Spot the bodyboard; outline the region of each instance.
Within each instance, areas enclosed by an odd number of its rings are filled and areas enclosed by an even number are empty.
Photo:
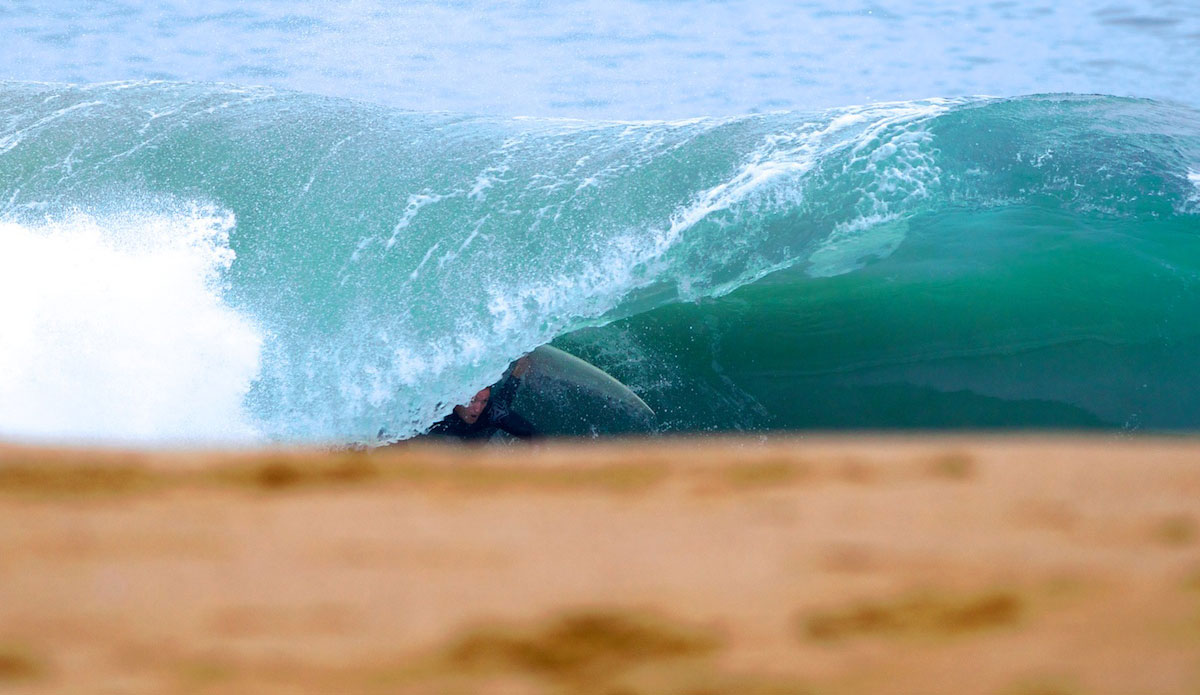
[[[511,405],[512,410],[527,419],[539,434],[550,435],[583,436],[652,432],[655,427],[655,412],[626,385],[592,364],[547,344],[527,354],[528,367]]]

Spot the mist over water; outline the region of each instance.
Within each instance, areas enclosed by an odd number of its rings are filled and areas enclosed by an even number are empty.
[[[1193,79],[1200,11],[1182,3],[923,5],[920,9],[799,3],[342,4],[336,7],[260,2],[210,6],[18,3],[1,9],[0,136],[0,267],[5,294],[0,339],[0,436],[52,440],[176,443],[288,441],[373,442],[380,429],[400,437],[417,434],[537,345],[552,342],[613,372],[658,411],[662,431],[925,427],[1062,427],[1125,430],[1195,429],[1200,423],[1200,374],[1190,365],[1200,343],[1200,90]]]
[[[1120,3],[1011,1],[979,2],[793,2],[756,0],[659,2],[652,0],[537,2],[385,2],[362,0],[329,4],[278,0],[196,3],[168,0],[157,2],[14,2],[0,9],[0,78],[81,83],[136,79],[262,84],[425,111],[440,110],[488,114],[633,119],[667,119],[837,107],[884,101],[978,95],[1008,96],[1052,92],[1096,93],[1200,102],[1195,66],[1200,63],[1200,5],[1182,0],[1138,0]]]

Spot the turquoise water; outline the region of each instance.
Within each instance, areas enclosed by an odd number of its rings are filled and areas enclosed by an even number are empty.
[[[612,372],[658,412],[660,431],[868,428],[1095,428],[1119,431],[1194,430],[1200,423],[1200,378],[1191,362],[1200,344],[1200,110],[1187,59],[1196,12],[1170,2],[1091,9],[994,3],[978,10],[860,8],[837,14],[815,5],[619,4],[630,25],[602,7],[423,5],[397,10],[366,4],[324,13],[271,3],[198,15],[167,5],[9,6],[0,19],[17,36],[0,94],[0,292],[0,434],[15,438],[152,442],[285,441],[375,442],[376,433],[417,434],[537,345],[551,342]],[[421,28],[456,21],[464,28],[450,38]],[[1023,94],[1051,89],[1133,95]],[[502,54],[515,72],[489,79]]]

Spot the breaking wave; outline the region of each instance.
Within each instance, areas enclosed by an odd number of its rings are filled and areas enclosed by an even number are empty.
[[[531,348],[553,341],[615,373],[661,412],[664,430],[949,426],[1193,428],[1200,424],[1200,392],[1190,362],[1199,341],[1200,113],[1187,107],[1141,100],[1075,95],[948,99],[668,122],[592,122],[422,113],[263,88],[177,83],[123,83],[77,86],[7,83],[0,85],[0,257],[6,294],[0,348],[0,434],[21,437],[155,441],[370,441],[381,428],[404,437],[421,431]]]

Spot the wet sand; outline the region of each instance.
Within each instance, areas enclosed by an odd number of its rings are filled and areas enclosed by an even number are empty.
[[[994,693],[1002,695],[1200,693],[1200,439],[892,437],[856,437],[772,441],[728,440],[548,444],[484,449],[413,446],[386,452],[302,452],[160,453],[0,447],[0,693],[545,693],[624,695],[847,693]]]

